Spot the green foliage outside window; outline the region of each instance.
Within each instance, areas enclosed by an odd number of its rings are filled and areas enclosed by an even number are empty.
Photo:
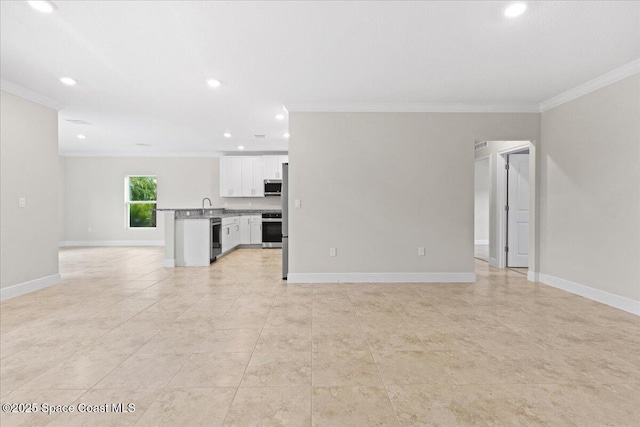
[[[156,214],[157,182],[157,178],[152,176],[133,176],[129,178],[129,226],[133,228],[138,227],[156,227]],[[140,202],[151,202],[149,203],[138,203]]]

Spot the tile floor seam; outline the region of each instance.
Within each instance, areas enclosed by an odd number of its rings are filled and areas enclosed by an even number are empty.
[[[384,389],[387,400],[394,414],[399,425],[402,424],[401,420],[395,407],[390,396],[388,388],[385,380],[381,373],[379,364],[376,360],[372,350],[368,335],[364,331],[360,317],[356,313],[356,317],[358,320],[359,327],[366,340],[370,355],[376,367],[377,372]],[[350,295],[348,295],[350,301],[353,307],[353,302]],[[354,306],[354,313],[356,310]]]
[[[221,425],[223,426],[226,425],[228,415],[232,408],[243,380],[247,372],[247,370],[255,352],[260,339],[261,334],[265,327],[268,317],[268,313],[264,320],[264,322],[256,340],[256,342],[250,356],[246,366],[241,377],[232,399],[230,400],[230,404],[226,412],[225,416]],[[275,303],[276,297],[274,297],[271,303],[270,310],[272,309]],[[230,306],[229,310],[232,308]]]

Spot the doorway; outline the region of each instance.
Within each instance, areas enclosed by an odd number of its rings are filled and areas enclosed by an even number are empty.
[[[531,264],[531,250],[533,241],[531,241],[531,224],[533,208],[532,185],[533,174],[531,153],[532,147],[530,142],[524,142],[520,145],[511,147],[497,152],[497,222],[498,240],[497,251],[499,267],[507,268],[528,276],[528,269]]]
[[[482,169],[488,165],[489,171],[489,204],[488,263],[491,268],[508,268],[526,275],[529,280],[538,281],[537,224],[537,191],[536,178],[537,174],[536,143],[532,140],[475,140],[474,145],[474,228],[474,257],[478,260],[486,261],[483,233],[485,227],[481,216],[485,211],[483,206],[485,198],[482,187],[486,183]],[[512,178],[508,177],[509,156],[511,156]],[[508,185],[510,180],[512,193],[509,198]],[[516,258],[508,259],[509,249]],[[511,208],[511,218],[508,217],[507,205]],[[509,232],[509,218],[513,229]],[[528,210],[528,225],[526,219]],[[511,242],[508,241],[511,232]]]

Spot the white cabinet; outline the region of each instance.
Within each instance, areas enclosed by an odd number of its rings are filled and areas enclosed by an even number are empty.
[[[264,162],[262,157],[229,156],[220,158],[220,197],[264,197]]]
[[[220,197],[242,197],[242,157],[220,157]]]
[[[251,230],[251,216],[240,216],[240,244],[246,245],[251,244],[251,237],[252,239]]]
[[[221,235],[222,252],[223,254],[229,251],[237,246],[240,242],[240,217],[229,217],[222,219],[222,237]]]
[[[240,244],[245,245],[254,245],[262,243],[262,219],[261,215],[254,215],[250,216],[240,216]]]
[[[261,215],[250,216],[250,244],[262,244],[262,219]]]
[[[264,197],[264,174],[263,159],[260,157],[242,157],[241,167],[242,171],[242,196],[247,197]]]
[[[263,156],[264,166],[264,179],[282,179],[282,164],[288,162],[288,156]]]

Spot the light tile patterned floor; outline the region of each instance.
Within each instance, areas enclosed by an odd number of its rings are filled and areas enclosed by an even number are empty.
[[[64,283],[1,303],[1,354],[0,391],[2,403],[46,402],[52,404],[136,403],[136,412],[84,414],[2,414],[0,425],[119,425],[248,426],[252,425],[319,426],[468,425],[637,426],[640,418],[640,318],[546,286],[528,282],[521,273],[494,269],[477,260],[477,284],[366,284],[288,285],[280,280],[280,250],[238,250],[208,268],[163,269],[161,248],[72,248],[60,252]]]

